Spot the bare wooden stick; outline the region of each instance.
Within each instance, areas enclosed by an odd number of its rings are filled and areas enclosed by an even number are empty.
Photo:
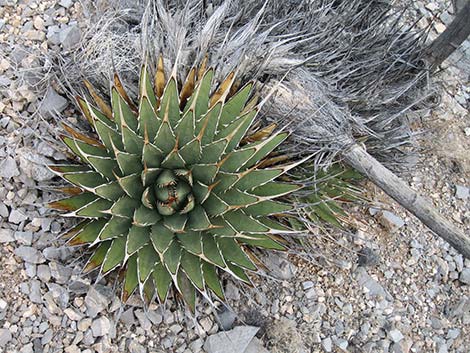
[[[446,219],[428,202],[414,191],[403,181],[365,151],[363,148],[356,144],[342,154],[345,161],[362,174],[368,178],[402,206],[413,214],[435,233],[445,240],[464,256],[470,260],[470,237],[465,234]]]
[[[467,0],[465,4],[451,23],[444,32],[431,43],[427,50],[432,66],[436,67],[442,63],[446,59],[470,36],[470,0]]]

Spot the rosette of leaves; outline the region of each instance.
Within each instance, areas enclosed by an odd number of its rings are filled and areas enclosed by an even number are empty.
[[[296,165],[275,163],[284,158],[272,157],[272,151],[288,137],[287,132],[273,133],[275,127],[252,129],[257,115],[256,99],[251,99],[253,84],[249,83],[237,90],[233,72],[213,91],[213,69],[206,70],[204,64],[190,71],[184,84],[179,86],[174,73],[166,80],[161,56],[153,80],[144,64],[141,72],[137,105],[130,99],[117,75],[111,91],[111,106],[100,97],[90,84],[86,84],[95,104],[84,98],[78,98],[78,104],[94,132],[89,136],[64,125],[69,135],[61,138],[81,164],[50,166],[52,170],[75,186],[63,188],[69,197],[49,204],[52,208],[69,211],[68,215],[85,219],[65,235],[70,245],[88,245],[93,251],[85,269],[86,273],[97,268],[102,276],[117,270],[123,280],[122,298],[125,302],[136,290],[148,300],[156,298],[163,303],[173,287],[193,311],[198,292],[211,301],[212,293],[224,300],[220,276],[223,271],[246,283],[251,282],[246,271],[256,271],[259,264],[250,248],[285,250],[282,239],[279,235],[290,230],[279,221],[279,216],[292,209],[292,205],[274,200],[296,191],[300,187],[292,182],[279,182],[278,178]]]

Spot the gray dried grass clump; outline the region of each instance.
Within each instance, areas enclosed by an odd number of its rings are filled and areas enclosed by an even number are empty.
[[[414,151],[414,135],[410,128],[407,113],[425,105],[430,91],[427,85],[427,71],[421,59],[426,32],[402,25],[401,16],[387,1],[354,0],[346,1],[337,0],[281,1],[242,0],[236,1],[155,0],[132,2],[122,0],[113,2],[83,2],[89,15],[80,48],[54,59],[59,80],[70,94],[81,93],[83,78],[89,79],[107,94],[113,71],[119,72],[130,90],[137,94],[137,78],[140,65],[145,60],[155,63],[158,54],[162,53],[168,65],[177,62],[179,79],[183,79],[192,65],[200,63],[207,54],[220,79],[235,69],[241,82],[256,78],[264,95],[278,89],[262,109],[264,118],[287,125],[294,133],[291,139],[290,152],[316,153],[317,166],[327,166],[335,154],[343,150],[356,140],[364,143],[375,157],[397,170],[409,162],[409,153]]]

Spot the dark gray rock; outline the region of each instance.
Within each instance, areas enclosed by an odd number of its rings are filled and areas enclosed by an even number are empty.
[[[52,87],[49,87],[44,98],[41,103],[39,111],[46,116],[52,116],[60,113],[68,106],[68,101],[63,97],[56,92]]]

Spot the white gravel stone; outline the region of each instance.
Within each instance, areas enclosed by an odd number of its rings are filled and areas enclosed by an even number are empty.
[[[331,352],[333,347],[333,345],[332,341],[330,337],[326,337],[328,338],[323,339],[321,343],[322,346],[325,352]]]
[[[104,336],[109,334],[111,326],[110,322],[108,318],[104,316],[101,316],[93,321],[91,326],[92,332],[94,337],[99,337]]]
[[[390,331],[389,330],[388,337],[395,343],[400,342],[404,337],[404,336],[399,330],[395,329],[394,329]]]
[[[459,277],[459,281],[465,284],[470,285],[470,268],[464,268],[460,274]]]
[[[37,264],[44,263],[45,259],[41,252],[34,248],[35,247],[25,246],[21,246],[16,249],[15,250],[15,255],[19,257],[25,261],[30,263]]]
[[[0,177],[8,180],[12,178],[20,175],[20,172],[17,166],[16,162],[12,157],[8,156],[1,162],[0,163]]]
[[[256,334],[258,332],[259,328],[251,326],[238,326],[231,330],[209,336],[206,340],[204,344],[204,350],[208,353],[243,353],[246,349]]]
[[[0,229],[0,243],[8,243],[14,241],[14,233],[12,230],[8,229],[2,229],[4,228]]]
[[[22,212],[16,209],[12,209],[9,216],[9,222],[16,224],[18,224],[28,219],[28,217]]]

